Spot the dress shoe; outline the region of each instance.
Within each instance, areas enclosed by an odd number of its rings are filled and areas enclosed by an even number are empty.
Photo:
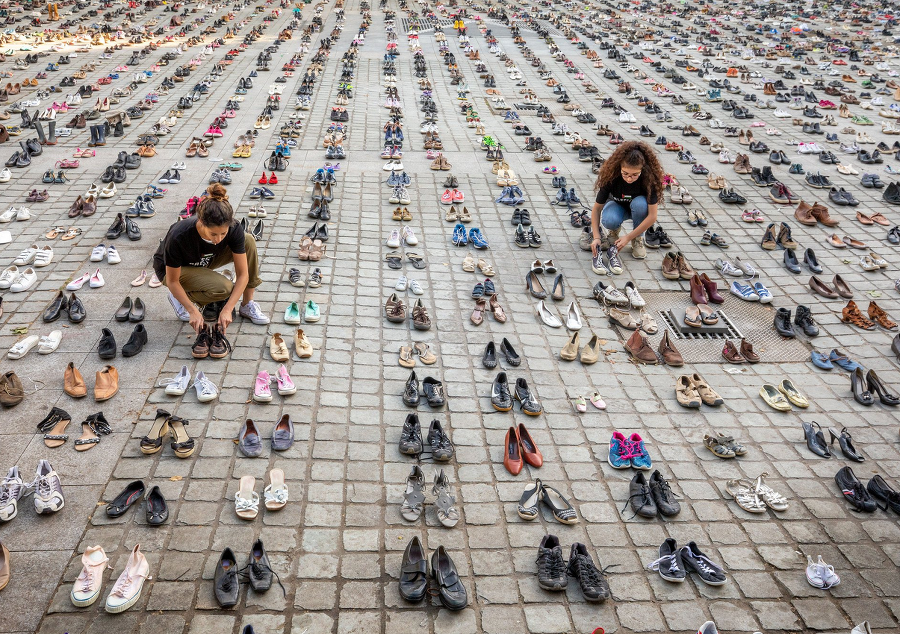
[[[95,385],[94,389],[95,401],[100,402],[105,401],[111,398],[118,392],[119,386],[119,377],[116,368],[108,365],[101,370],[96,372]]]
[[[98,347],[98,351],[100,359],[111,359],[115,358],[117,350],[115,339],[111,331],[107,328],[103,328],[101,332],[101,338]]]
[[[214,580],[214,591],[215,597],[220,606],[224,608],[236,606],[239,598],[239,590],[238,571],[236,559],[233,551],[229,548],[225,548],[221,555],[215,571]]]
[[[57,295],[47,308],[45,310],[43,316],[43,321],[49,323],[57,320],[68,307],[68,302],[63,291],[59,291]]]
[[[407,546],[402,559],[399,581],[399,591],[402,598],[407,601],[418,602],[425,598],[428,588],[428,563],[426,555],[418,536],[414,536]]]
[[[122,348],[122,353],[124,357],[130,357],[138,354],[148,342],[147,330],[143,324],[138,324],[135,327],[129,339]]]
[[[460,580],[455,565],[443,546],[439,546],[431,557],[432,576],[436,584],[439,598],[444,607],[454,611],[461,610],[469,604],[465,587]]]
[[[518,431],[516,427],[510,427],[507,432],[504,444],[504,458],[503,462],[506,469],[513,475],[518,475],[524,467],[524,460],[522,454]]]
[[[626,349],[638,363],[647,364],[658,364],[658,360],[656,354],[650,346],[648,341],[638,329],[634,332],[624,345]]]
[[[82,323],[86,317],[86,310],[80,299],[73,293],[68,300],[67,304],[68,318],[71,323]]]

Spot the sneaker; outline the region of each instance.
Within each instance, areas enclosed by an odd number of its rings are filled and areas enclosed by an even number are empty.
[[[636,469],[644,470],[648,470],[652,468],[652,462],[645,448],[644,443],[639,434],[633,433],[627,442],[627,454],[631,459],[631,466]]]
[[[686,572],[681,565],[678,555],[678,550],[676,540],[672,538],[667,538],[659,548],[659,558],[648,565],[648,569],[658,571],[661,577],[668,582],[681,583],[686,579]]]
[[[149,573],[149,564],[144,556],[140,551],[140,545],[135,545],[124,570],[108,595],[105,608],[108,613],[118,613],[126,611],[138,601],[145,580],[150,578]]]
[[[204,403],[209,402],[216,399],[219,394],[218,389],[214,383],[206,377],[203,371],[199,371],[192,386],[196,391],[197,398],[199,402]]]
[[[272,377],[265,371],[260,371],[257,376],[255,382],[252,400],[258,402],[270,402],[272,399],[272,394],[270,388]]]
[[[681,548],[677,553],[682,567],[686,573],[693,573],[698,575],[702,581],[708,585],[716,586],[723,585],[727,582],[727,578],[723,569],[713,562],[704,554],[700,551],[695,542],[691,541],[689,544]]]
[[[83,569],[76,580],[70,594],[71,603],[78,607],[86,607],[92,605],[99,596],[102,584],[103,576],[108,564],[109,559],[101,545],[86,548],[82,556]]]
[[[169,301],[173,308],[177,317],[184,322],[190,322],[190,315],[186,309],[174,296],[170,291],[168,297]]]
[[[160,386],[165,386],[165,394],[172,396],[181,396],[185,394],[190,384],[191,374],[187,366],[185,364],[180,370],[179,374],[172,378],[163,380]]]
[[[7,475],[0,484],[0,522],[6,522],[15,518],[17,514],[17,509],[18,501],[23,497],[28,494],[28,487],[22,480],[19,474],[18,466],[13,466],[9,471]]]
[[[565,590],[568,581],[566,564],[558,538],[553,535],[545,535],[540,543],[537,561],[537,573],[539,586],[545,590],[556,591]]]
[[[567,572],[578,581],[585,599],[591,602],[601,602],[610,597],[611,593],[603,572],[595,566],[592,558],[584,544],[576,542],[572,544]]]
[[[736,281],[733,281],[730,288],[731,293],[746,301],[758,301],[760,298],[754,290],[754,287],[748,284],[742,284]]]
[[[43,459],[38,462],[35,479],[29,486],[34,490],[34,505],[36,512],[40,514],[57,512],[64,507],[64,498],[59,477],[47,460]]]
[[[622,264],[618,256],[618,249],[613,245],[607,250],[607,256],[609,263],[609,269],[613,274],[620,275],[623,271]],[[610,241],[613,241],[611,234],[610,236]]]
[[[308,300],[305,306],[304,311],[304,322],[311,323],[319,321],[320,317],[320,309],[318,305],[312,300]]]
[[[604,263],[603,260],[603,254],[601,250],[597,255],[592,257],[592,269],[596,274],[601,275],[610,275],[611,273]]]
[[[834,567],[825,563],[819,554],[817,562],[813,562],[812,558],[808,554],[808,566],[806,570],[807,581],[814,587],[821,589],[827,589],[840,584],[840,577],[834,572]]]
[[[640,294],[633,283],[630,281],[625,284],[625,293],[632,308],[640,308],[645,306],[646,302]]]
[[[626,450],[627,441],[621,432],[615,431],[611,437],[608,456],[608,461],[611,466],[616,469],[631,468],[631,459]]]
[[[240,315],[245,318],[249,318],[254,324],[261,325],[265,325],[270,323],[269,317],[264,314],[258,304],[254,301],[251,301],[246,304],[242,305],[239,311]]]

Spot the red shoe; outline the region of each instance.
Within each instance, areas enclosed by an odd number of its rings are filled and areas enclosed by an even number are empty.
[[[278,180],[276,175],[275,175],[273,171],[271,175],[269,178],[268,184],[272,184],[273,185],[278,183]]]
[[[264,171],[261,177],[258,182],[260,184],[268,184],[269,182],[266,176],[265,172]]]
[[[464,202],[464,194],[460,191],[455,188],[452,192],[452,202],[457,203]]]

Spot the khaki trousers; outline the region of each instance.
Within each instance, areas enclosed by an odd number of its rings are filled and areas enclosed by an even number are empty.
[[[190,299],[201,307],[214,302],[227,301],[233,290],[233,282],[214,270],[233,263],[233,253],[227,249],[212,260],[208,267],[197,267],[185,266],[181,268],[180,283]],[[249,275],[248,288],[257,288],[262,282],[259,276],[259,261],[254,237],[248,232],[245,236],[245,250]]]

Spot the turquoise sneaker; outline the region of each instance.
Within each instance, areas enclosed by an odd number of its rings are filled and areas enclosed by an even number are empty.
[[[319,307],[316,303],[310,300],[306,304],[304,314],[304,319],[307,323],[316,322],[320,319],[320,311]]]
[[[619,469],[623,469],[631,467],[631,459],[625,455],[627,454],[626,447],[628,442],[620,432],[615,431],[610,441],[608,461],[613,468]]]

